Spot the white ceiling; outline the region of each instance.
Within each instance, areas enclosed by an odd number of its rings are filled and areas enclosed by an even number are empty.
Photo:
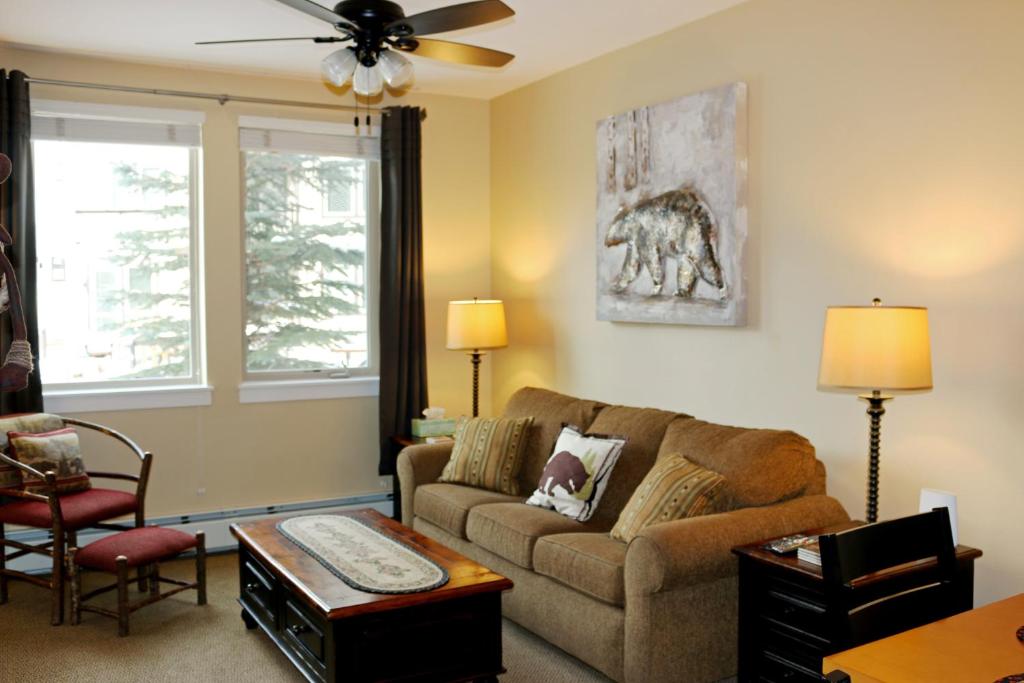
[[[333,35],[333,30],[324,23],[272,0],[140,0],[0,0],[0,43],[156,63],[183,65],[314,79],[319,79],[319,60],[338,46],[302,42],[254,45],[194,46],[193,41],[271,37]],[[518,14],[505,22],[438,36],[510,52],[518,57],[501,70],[448,65],[416,57],[416,89],[427,92],[484,98],[494,97],[567,68],[740,3],[745,0],[505,0]],[[399,0],[407,15],[455,3],[460,0]],[[59,74],[37,74],[41,77],[59,77]]]

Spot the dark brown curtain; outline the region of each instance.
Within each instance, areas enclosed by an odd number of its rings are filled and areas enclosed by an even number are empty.
[[[14,165],[11,177],[0,188],[0,224],[4,225],[13,237],[13,245],[6,247],[8,257],[14,269],[20,290],[28,335],[27,339],[32,347],[36,368],[29,376],[29,386],[21,391],[0,394],[0,413],[25,412],[39,412],[43,410],[42,394],[38,363],[38,338],[35,227],[29,86],[26,75],[19,71],[7,72],[0,68],[0,151],[8,156]],[[5,358],[12,338],[10,311],[4,313],[0,322],[0,359]]]
[[[381,170],[382,186],[379,349],[380,357],[379,425],[380,449],[379,474],[394,474],[398,449],[392,441],[392,436],[408,434],[412,417],[418,417],[428,404],[427,385],[422,248],[421,155],[421,110],[416,107],[390,107],[385,110],[381,126]]]

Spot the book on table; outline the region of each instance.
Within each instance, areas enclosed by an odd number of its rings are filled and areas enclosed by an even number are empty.
[[[816,537],[813,541],[801,547],[797,551],[797,559],[817,566],[821,566],[820,546]]]

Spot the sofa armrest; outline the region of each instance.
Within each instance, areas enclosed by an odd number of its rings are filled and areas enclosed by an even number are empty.
[[[737,572],[737,559],[730,550],[736,546],[848,521],[849,516],[838,501],[824,494],[801,497],[770,506],[739,509],[730,512],[691,518],[654,525],[643,530],[629,545],[626,558],[625,585],[627,596],[651,594],[706,582],[733,575]]]
[[[453,442],[433,444],[423,444],[406,447],[399,454],[396,466],[401,496],[402,523],[411,527],[414,514],[413,503],[416,486],[436,482],[450,458]]]

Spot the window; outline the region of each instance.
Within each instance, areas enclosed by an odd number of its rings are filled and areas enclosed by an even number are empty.
[[[332,379],[376,375],[375,325],[376,313],[373,285],[376,271],[379,209],[378,146],[375,139],[348,134],[348,126],[242,117],[240,135],[244,169],[245,263],[246,290],[245,369],[248,380]]]
[[[46,390],[91,390],[197,384],[202,380],[201,338],[198,314],[198,176],[201,115],[185,112],[37,101],[32,115],[35,177],[41,379]]]

